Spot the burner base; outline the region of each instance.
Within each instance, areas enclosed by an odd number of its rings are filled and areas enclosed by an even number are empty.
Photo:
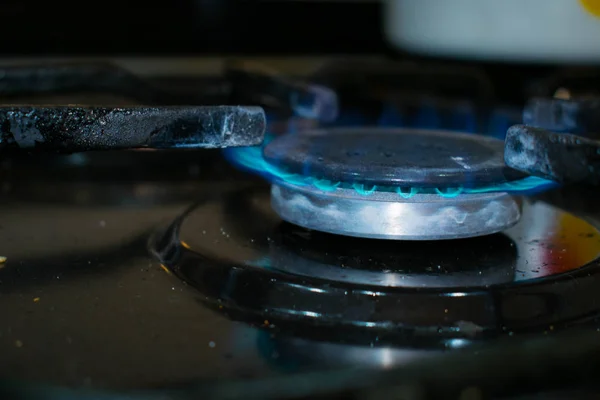
[[[296,335],[300,332],[331,341],[339,335],[345,342],[368,343],[377,340],[378,344],[437,346],[440,341],[482,339],[504,334],[559,330],[588,323],[598,316],[597,288],[600,284],[600,232],[596,226],[559,208],[553,207],[536,198],[523,200],[522,217],[518,224],[500,234],[454,241],[398,241],[361,239],[312,231],[281,221],[270,205],[271,196],[263,185],[204,196],[195,208],[191,208],[154,236],[148,246],[156,258],[177,276],[199,291],[201,299],[232,319],[261,325],[268,320],[268,332],[275,328]]]
[[[367,195],[360,194],[352,189],[337,189],[333,192],[298,186],[287,183],[278,182],[271,187],[271,204],[274,210],[283,220],[308,229],[347,236],[382,239],[409,240],[439,240],[475,237],[496,233],[511,227],[519,221],[521,214],[521,201],[505,192],[461,195],[453,198],[447,198],[434,194],[417,194],[407,199],[394,192],[377,192]]]

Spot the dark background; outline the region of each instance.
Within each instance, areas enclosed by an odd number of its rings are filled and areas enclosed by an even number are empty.
[[[4,0],[0,4],[0,56],[21,55],[159,55],[280,54],[339,54],[378,53],[386,50],[381,29],[381,6],[376,2],[339,1],[335,2],[315,1],[309,2],[283,1],[183,0],[164,2],[110,0],[89,2]]]

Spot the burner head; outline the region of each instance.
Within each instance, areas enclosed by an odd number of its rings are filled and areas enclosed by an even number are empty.
[[[486,235],[502,231],[516,224],[521,216],[521,204],[512,196],[504,192],[460,195],[452,198],[442,197],[436,194],[417,194],[407,199],[394,192],[382,192],[376,191],[368,195],[362,194],[353,189],[338,189],[334,191],[322,191],[313,187],[301,186],[285,183],[272,184],[271,195],[271,204],[274,210],[283,220],[308,229],[347,236],[382,239],[409,240],[440,240],[466,238]]]
[[[271,190],[272,207],[282,219],[309,229],[348,236],[385,239],[420,240],[454,239],[487,235],[501,231],[514,225],[520,218],[520,203],[506,192],[491,190],[524,177],[521,173],[506,167],[503,160],[503,141],[480,136],[436,131],[393,129],[365,128],[310,131],[294,135],[287,134],[274,140],[263,150],[267,163],[284,172],[280,175],[295,174],[305,178],[312,177],[314,185],[304,185],[301,180],[275,179]],[[329,185],[317,182],[327,181]]]
[[[329,130],[318,130],[281,136],[270,143],[264,150],[264,157],[269,164],[284,171],[320,179],[349,184],[357,184],[400,187],[436,188],[463,187],[474,188],[505,183],[524,178],[524,174],[506,167],[503,158],[503,142],[497,139],[475,135],[423,130],[373,128],[338,128]]]

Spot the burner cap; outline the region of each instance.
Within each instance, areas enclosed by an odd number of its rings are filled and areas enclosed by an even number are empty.
[[[399,186],[429,188],[468,187],[473,188],[498,184],[523,178],[526,175],[506,167],[503,158],[503,142],[497,139],[480,136],[440,131],[378,128],[337,128],[329,130],[317,130],[281,136],[270,143],[264,150],[264,157],[268,163],[287,172],[338,182],[386,186]]]

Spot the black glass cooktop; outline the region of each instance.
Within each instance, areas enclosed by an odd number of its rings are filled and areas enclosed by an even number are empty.
[[[597,371],[596,316],[600,307],[596,299],[600,242],[591,193],[557,191],[526,200],[522,222],[506,232],[480,238],[451,241],[412,243],[344,238],[308,231],[280,221],[270,208],[266,183],[233,170],[220,160],[220,152],[160,153],[146,151],[16,159],[2,163],[1,254],[7,260],[0,265],[1,354],[0,372],[5,398],[25,392],[35,398],[57,398],[128,394],[133,398],[198,398],[293,398],[311,396],[331,398],[331,393],[388,397],[392,393],[425,393],[432,398],[472,393],[510,395],[586,386]]]

